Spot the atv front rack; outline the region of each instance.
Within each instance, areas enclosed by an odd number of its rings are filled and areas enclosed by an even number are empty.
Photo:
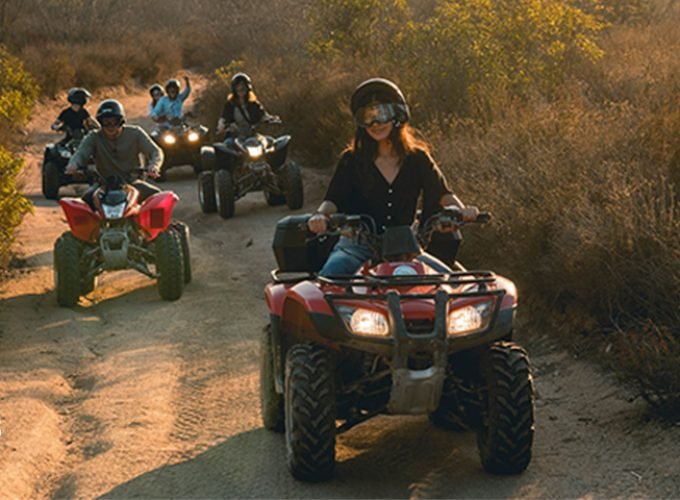
[[[431,286],[448,285],[453,286],[478,285],[480,289],[486,292],[487,284],[496,282],[496,275],[489,271],[461,271],[444,274],[418,275],[414,276],[408,275],[353,275],[331,276],[318,276],[317,280],[324,284],[343,287],[349,291],[354,287],[364,286],[374,289],[386,287],[419,286]]]
[[[412,276],[408,275],[349,275],[319,276],[315,273],[305,272],[283,272],[277,269],[270,273],[273,282],[280,284],[292,284],[307,280],[316,280],[323,284],[347,288],[348,293],[354,287],[364,286],[373,289],[384,287],[425,286],[452,285],[450,286],[479,285],[481,291],[486,291],[487,284],[496,282],[496,276],[493,272],[476,270],[470,271],[455,271],[445,274],[436,274]]]

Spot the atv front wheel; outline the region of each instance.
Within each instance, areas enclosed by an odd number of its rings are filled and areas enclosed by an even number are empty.
[[[302,177],[300,168],[298,164],[292,161],[287,162],[286,183],[287,188],[285,196],[289,209],[294,210],[302,208],[304,201],[304,193]]]
[[[179,221],[174,221],[170,223],[170,228],[179,236],[182,248],[184,271],[184,283],[186,284],[191,282],[192,278],[192,273],[190,251],[190,231],[188,225]]]
[[[70,232],[64,232],[55,243],[54,250],[54,276],[57,301],[60,306],[69,307],[75,306],[78,302],[81,292],[80,260],[81,244]]]
[[[215,194],[216,208],[221,217],[226,218],[230,218],[234,215],[235,207],[235,187],[232,174],[229,170],[222,169],[215,172],[214,177]]]
[[[214,213],[216,210],[215,189],[214,184],[214,173],[211,171],[204,171],[199,174],[198,181],[198,194],[201,210],[205,213]]]
[[[158,235],[155,240],[155,248],[156,270],[159,275],[158,280],[158,286],[159,294],[162,299],[172,301],[179,299],[182,295],[184,283],[184,267],[182,251],[182,246],[179,236],[172,230],[166,230]]]
[[[275,387],[274,348],[270,323],[263,331],[261,339],[260,366],[260,404],[263,422],[265,428],[280,433],[284,431],[284,406],[283,395],[277,393]]]
[[[284,399],[285,431],[288,467],[295,478],[306,481],[321,481],[329,479],[333,473],[335,465],[335,438],[336,434],[335,421],[336,414],[334,376],[330,357],[328,351],[318,345],[306,343],[296,345],[289,350],[286,357],[286,366]]]
[[[54,200],[58,199],[58,194],[60,186],[60,175],[57,166],[49,161],[43,166],[42,179],[42,188],[43,194],[46,199]]]
[[[477,433],[478,448],[483,467],[489,472],[500,474],[515,474],[523,472],[530,462],[534,428],[534,391],[529,359],[525,350],[513,342],[498,342],[491,345],[482,360],[482,375],[488,387],[486,407],[482,424]]]

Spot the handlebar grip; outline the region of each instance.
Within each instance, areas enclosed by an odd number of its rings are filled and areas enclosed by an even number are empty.
[[[336,214],[331,214],[328,219],[330,227],[336,228],[341,226],[345,224],[347,220],[347,216],[345,214],[335,213]]]
[[[476,222],[479,223],[485,223],[489,222],[492,218],[492,214],[489,212],[480,212],[477,217]]]

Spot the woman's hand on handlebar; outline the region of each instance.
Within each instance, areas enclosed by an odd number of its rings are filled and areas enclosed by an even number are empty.
[[[468,222],[475,222],[480,212],[478,208],[474,206],[469,206],[462,209],[461,210],[462,217],[463,221]]]
[[[321,234],[327,232],[328,228],[329,217],[325,214],[317,212],[308,220],[307,224],[310,231],[316,234]]]

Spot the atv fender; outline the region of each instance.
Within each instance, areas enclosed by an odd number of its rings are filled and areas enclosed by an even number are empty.
[[[99,236],[100,224],[101,219],[90,207],[86,202],[79,198],[66,197],[59,199],[59,203],[65,214],[73,236],[82,241],[95,243]]]
[[[176,194],[170,191],[162,191],[151,196],[144,202],[135,218],[140,227],[144,230],[147,240],[152,241],[162,232],[166,230],[171,222],[173,209],[179,198]]]
[[[287,299],[300,304],[305,311],[314,314],[319,314],[334,315],[333,311],[325,298],[324,293],[317,285],[308,280],[296,284],[290,289],[287,295]]]
[[[516,287],[514,283],[510,280],[502,276],[498,275],[496,277],[496,285],[497,289],[504,289],[506,293],[503,298],[501,306],[501,309],[511,308],[516,310],[518,303],[518,296]]]
[[[59,156],[54,153],[55,144],[51,143],[46,146],[46,147],[44,151],[43,160],[43,165],[52,159],[57,158],[55,157]]]
[[[236,150],[228,146],[224,143],[214,143],[213,147],[215,151],[218,155],[218,157],[220,153],[227,155],[236,156],[236,157],[240,156],[240,153]]]
[[[215,153],[215,170],[224,169],[232,171],[241,163],[241,156],[239,152],[229,147],[223,143],[217,143],[213,145]]]
[[[201,164],[202,171],[214,171],[216,166],[215,148],[211,146],[202,146],[200,150],[200,154]]]
[[[291,135],[284,135],[280,137],[279,137],[274,140],[274,150],[278,151],[283,149],[287,147],[291,139]]]
[[[270,284],[265,289],[265,297],[270,314],[277,317],[281,316],[283,312],[283,306],[287,291],[289,287],[283,284]]]

